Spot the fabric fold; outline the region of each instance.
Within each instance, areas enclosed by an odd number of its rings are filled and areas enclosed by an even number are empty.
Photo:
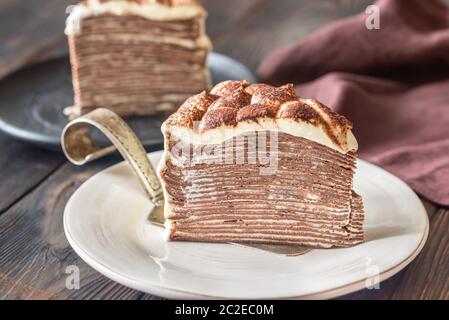
[[[304,97],[317,99],[354,122],[354,132],[358,140],[360,157],[382,167],[405,180],[422,196],[440,205],[449,207],[449,8],[439,1],[399,0],[384,0],[374,3],[379,7],[380,29],[367,29],[365,25],[366,13],[344,19],[325,27],[302,41],[277,50],[268,56],[259,67],[258,74],[262,81],[276,85],[287,82],[293,83],[298,94]]]

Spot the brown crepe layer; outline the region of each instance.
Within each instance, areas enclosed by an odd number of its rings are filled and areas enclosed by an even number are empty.
[[[118,15],[111,12],[82,18],[80,32],[68,34],[70,51],[75,99],[74,106],[67,109],[69,116],[74,117],[100,107],[107,107],[123,116],[142,115],[150,115],[175,109],[188,97],[210,87],[210,76],[206,61],[211,46],[204,32],[204,14],[186,18],[153,20],[147,17],[129,14]],[[194,1],[157,1],[160,5],[179,10],[185,6],[199,6]],[[88,1],[78,4],[87,8],[93,4]],[[129,1],[133,3],[148,5],[149,1]]]
[[[259,170],[262,166],[255,153],[245,152],[246,164],[204,164],[208,161],[214,162],[213,157],[191,158],[192,154],[168,159],[160,174],[165,186],[167,206],[166,217],[168,219],[169,239],[176,240],[222,242],[248,242],[280,244],[295,244],[326,248],[332,246],[345,247],[357,244],[363,241],[363,206],[360,197],[352,191],[352,177],[354,173],[356,156],[353,151],[345,154],[302,138],[280,133],[278,137],[278,168],[273,175],[261,175]],[[236,154],[242,151],[237,149],[237,140],[243,137],[234,137],[232,152]],[[249,148],[245,141],[243,152]],[[190,145],[190,151],[195,146]]]
[[[249,85],[247,81],[229,81],[216,85],[209,93],[203,92],[189,98],[162,126],[165,137],[165,152],[159,170],[165,193],[165,210],[167,238],[171,240],[281,244],[291,244],[325,248],[334,247],[348,247],[364,241],[363,223],[364,215],[362,199],[352,190],[356,159],[356,141],[350,141],[352,124],[345,118],[335,113],[317,101],[298,97],[289,84],[278,88],[262,84]],[[219,140],[228,130],[234,132],[231,138]]]

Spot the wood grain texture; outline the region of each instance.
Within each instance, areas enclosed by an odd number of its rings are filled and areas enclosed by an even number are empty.
[[[159,299],[152,296],[122,286],[106,278],[85,264],[69,246],[63,233],[62,222],[63,209],[68,198],[82,182],[98,171],[122,159],[117,156],[111,156],[79,169],[64,161],[61,155],[50,153],[12,140],[0,134],[0,176],[2,180],[0,187],[0,242],[0,299]],[[338,18],[362,11],[372,1],[364,0],[280,0],[202,0],[209,12],[207,27],[217,51],[230,55],[249,65],[254,71],[264,55],[276,47],[303,38],[323,25]],[[77,0],[1,0],[0,5],[0,77],[28,63],[66,52],[65,38],[62,33],[65,17],[64,8]],[[423,298],[449,299],[448,244],[449,210],[438,208],[425,201],[430,219],[430,230],[429,239],[421,254],[404,270],[381,284],[381,290],[364,290],[345,296],[340,299],[400,299]],[[66,277],[65,268],[69,265],[76,265],[80,268],[81,286],[79,290],[68,290],[65,286]]]
[[[241,22],[246,16],[251,14],[256,8],[262,4],[265,0],[247,0],[243,1],[239,0],[202,0],[200,1],[208,12],[208,16],[206,22],[206,29],[209,37],[215,42],[220,38],[220,36],[228,32],[229,28]]]
[[[448,219],[449,210],[439,209],[434,205],[426,200],[422,201],[427,211],[430,223],[428,240],[418,257],[408,266],[397,274],[390,278],[380,283],[380,289],[365,289],[339,298],[339,300],[357,300],[364,299],[375,300],[380,299],[384,300],[391,299],[442,299],[441,297],[446,296],[445,300],[449,294],[449,274],[448,276],[449,254],[448,247],[449,243],[447,234],[444,232],[445,239],[441,239],[443,244],[441,248],[432,243],[435,239],[443,235],[435,236],[434,232],[440,233],[440,227],[435,225],[436,221],[438,215],[444,216]],[[436,269],[432,275],[436,278],[429,282],[422,283],[423,280],[432,269]],[[437,260],[444,260],[445,264],[435,264],[432,260],[432,256],[438,257]],[[428,296],[422,296],[424,289],[424,283],[428,283]],[[440,281],[440,285],[436,285],[433,280]],[[418,287],[412,289],[410,286],[416,286]],[[444,226],[447,231],[448,226]],[[415,283],[420,283],[421,281],[421,285]]]
[[[61,51],[60,47],[67,47],[62,40],[66,6],[76,1],[58,0],[23,0],[19,1],[13,0],[2,0],[0,4],[0,79],[8,74],[25,65],[56,55]],[[50,153],[14,140],[0,133],[0,175],[2,179],[0,186],[0,214],[6,210],[26,193],[30,191],[61,165],[65,160],[61,154]]]
[[[303,38],[324,25],[337,19],[361,12],[374,1],[368,0],[317,0],[283,0],[281,1],[265,1],[255,8],[241,23],[237,24],[215,42],[215,49],[219,52],[226,54],[241,61],[252,69],[256,69],[263,57],[277,47],[299,40]]]
[[[85,264],[70,247],[64,235],[62,224],[63,209],[68,198],[79,186],[85,180],[95,173],[122,159],[118,156],[112,156],[82,168],[75,167],[63,160],[62,155],[40,150],[0,135],[0,147],[4,147],[6,151],[0,158],[3,183],[0,187],[0,205],[6,212],[0,218],[0,295],[0,299],[160,299],[125,287],[106,278]],[[63,27],[59,26],[47,34],[41,32],[29,34],[28,28],[19,30],[16,36],[14,31],[17,25],[10,21],[7,28],[13,34],[0,34],[0,39],[11,39],[18,44],[0,47],[0,77],[23,65],[63,53],[66,49],[65,42],[59,46]],[[238,1],[207,1],[206,6],[212,19],[208,21],[212,36],[218,36],[238,20],[245,10],[235,13],[226,4],[237,5]],[[0,4],[0,18],[10,14],[16,17],[23,17],[29,14],[24,1],[20,1],[13,5],[13,1]],[[65,283],[67,275],[64,269],[69,265],[79,266],[81,278],[81,288],[73,291],[66,289]],[[62,20],[60,16],[56,17],[36,14],[33,25],[59,25]],[[39,1],[45,7],[51,5],[52,0]],[[258,1],[249,1],[242,6],[250,7]],[[55,45],[41,46],[39,42],[47,42]],[[38,1],[30,2],[31,6],[38,6]],[[21,154],[20,161],[17,161],[17,154]],[[15,53],[17,58],[11,58]],[[29,37],[34,38],[32,42]]]
[[[0,28],[0,78],[1,78],[23,66],[54,57],[58,57],[68,54],[68,48],[66,38],[63,32],[66,18],[66,8],[70,5],[76,4],[79,0],[3,0],[0,5],[0,21],[2,28]],[[209,14],[206,27],[209,35],[213,41],[218,38],[232,26],[237,23],[248,14],[264,0],[249,0],[245,1],[235,0],[201,0]]]
[[[153,299],[153,297],[122,286],[108,279],[92,269],[79,258],[69,245],[64,235],[62,222],[65,203],[73,192],[88,178],[94,173],[120,160],[119,156],[113,156],[98,162],[86,168],[82,168],[66,163],[54,173],[44,182],[1,216],[0,229],[0,299]],[[76,265],[80,271],[80,290],[68,290],[65,285],[67,276],[65,268],[70,265]]]
[[[0,188],[0,215],[10,207],[14,203],[24,195],[29,192],[48,177],[60,165],[66,161],[63,155],[45,151],[27,144],[14,140],[0,132],[0,175],[1,179]]]
[[[413,263],[408,266],[396,287],[391,296],[392,299],[440,299],[449,300],[449,294],[449,210],[443,208],[436,211],[430,218],[430,224],[429,237],[423,250]]]
[[[66,41],[63,33],[66,15],[65,12],[67,6],[77,2],[76,0],[6,0],[2,0],[0,7],[0,78],[22,66],[29,63],[35,62],[48,57],[66,51]]]

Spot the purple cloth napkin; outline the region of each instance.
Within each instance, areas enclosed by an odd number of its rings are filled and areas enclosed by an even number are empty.
[[[438,1],[420,0],[383,0],[376,3],[380,10],[380,29],[369,29],[364,25],[368,15],[364,13],[331,24],[302,41],[277,50],[263,61],[258,71],[261,81],[277,85],[289,82],[294,83],[300,96],[315,98],[344,115],[354,123],[354,133],[358,139],[360,157],[380,166],[405,180],[417,192],[434,203],[449,207],[449,8]]]

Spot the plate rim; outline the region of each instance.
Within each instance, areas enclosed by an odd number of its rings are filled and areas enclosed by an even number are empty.
[[[120,284],[136,290],[158,296],[166,297],[172,299],[220,299],[224,300],[233,299],[243,299],[230,296],[223,296],[202,294],[174,288],[165,287],[155,283],[151,283],[144,286],[140,286],[130,276],[112,270],[105,265],[88,254],[82,247],[78,245],[70,232],[68,224],[68,211],[76,193],[85,183],[94,178],[101,173],[113,169],[118,166],[124,165],[125,161],[121,161],[98,172],[89,178],[84,182],[78,188],[70,197],[64,209],[63,222],[64,232],[69,243],[73,250],[78,254],[81,259],[98,272],[112,280]],[[358,161],[381,170],[386,174],[395,179],[411,192],[418,201],[422,210],[425,220],[424,232],[416,248],[405,258],[393,266],[383,271],[379,275],[379,283],[390,278],[402,270],[413,261],[422,250],[428,238],[429,230],[429,218],[422,202],[410,186],[402,180],[384,169],[359,158]],[[367,278],[333,288],[305,294],[294,296],[288,295],[284,296],[264,297],[251,297],[252,300],[267,299],[297,300],[304,299],[329,299],[349,294],[366,288],[365,285]],[[148,157],[163,151],[161,150],[148,153]]]
[[[10,122],[6,121],[0,117],[0,131],[12,138],[49,150],[62,152],[60,145],[60,136],[54,136],[50,134],[45,134],[38,132],[29,131],[22,127],[17,126]],[[215,51],[211,51],[208,56],[208,59],[220,59],[228,63],[232,63],[243,72],[247,73],[250,82],[256,82],[257,78],[253,71],[240,61],[229,56]],[[69,56],[68,54],[63,54],[39,61],[24,65],[9,73],[7,75],[0,79],[0,85],[10,77],[12,77],[31,68],[37,67],[59,60],[68,60]],[[151,141],[145,146],[152,147],[157,146],[163,143],[163,141]]]

